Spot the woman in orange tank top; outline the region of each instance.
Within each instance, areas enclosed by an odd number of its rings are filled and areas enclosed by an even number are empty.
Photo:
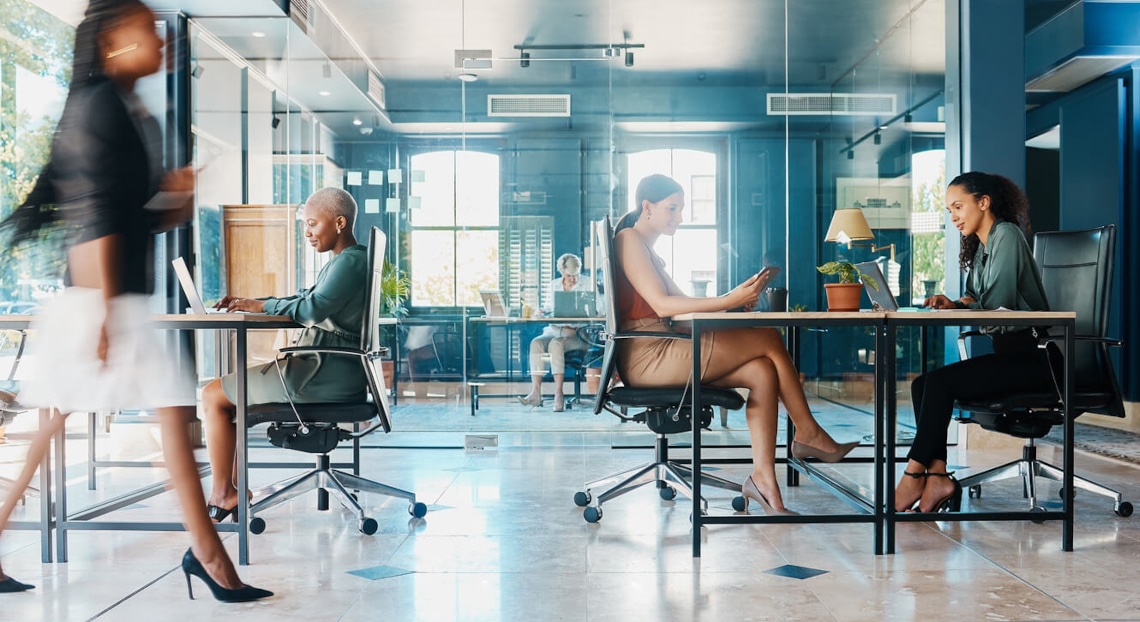
[[[786,513],[775,473],[775,460],[778,402],[782,400],[796,427],[791,452],[799,458],[814,457],[827,462],[839,461],[859,443],[838,443],[813,419],[796,370],[779,333],[772,328],[734,328],[702,333],[702,382],[712,386],[749,389],[746,410],[754,469],[742,487],[744,498],[760,503],[767,512]],[[676,330],[664,319],[685,313],[726,311],[739,308],[752,309],[766,282],[755,275],[720,297],[696,298],[685,295],[665,271],[663,260],[651,249],[661,235],[673,236],[682,220],[685,192],[673,178],[653,174],[637,184],[635,209],[618,221],[614,244],[618,268],[614,277],[621,330],[655,332]],[[618,371],[624,381],[633,386],[678,386],[688,382],[692,369],[690,344],[686,340],[645,338],[618,340]]]

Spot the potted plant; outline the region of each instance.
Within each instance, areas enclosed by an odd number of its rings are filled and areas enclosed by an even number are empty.
[[[830,275],[835,274],[839,275],[839,283],[824,284],[828,302],[828,311],[838,312],[845,311],[858,311],[861,297],[863,283],[877,291],[877,285],[873,280],[867,279],[865,274],[861,273],[854,264],[844,261],[832,261],[816,267],[820,273]]]
[[[387,317],[404,318],[407,314],[407,310],[403,303],[410,294],[410,280],[406,272],[399,269],[394,263],[385,261],[381,274],[380,288],[381,292],[380,317]],[[394,381],[394,359],[386,358],[381,361],[381,370],[386,387],[392,388]],[[381,343],[387,343],[387,327],[381,327],[382,335]]]

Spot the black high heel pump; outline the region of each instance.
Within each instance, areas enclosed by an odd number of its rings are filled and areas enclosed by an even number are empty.
[[[222,523],[226,518],[232,514],[232,521],[236,523],[238,519],[237,505],[228,509],[213,505],[207,505],[207,515],[216,523]]]
[[[220,586],[209,574],[193,554],[192,549],[188,549],[182,558],[181,567],[186,577],[189,599],[194,600],[190,578],[193,574],[205,583],[216,600],[230,603],[247,602],[261,599],[274,595],[270,591],[246,585],[236,589],[230,589]]]

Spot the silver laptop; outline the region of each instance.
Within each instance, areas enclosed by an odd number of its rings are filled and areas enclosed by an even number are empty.
[[[183,257],[178,257],[171,262],[189,304],[189,312],[192,314],[203,314],[226,313],[229,311],[222,309],[206,308],[193,280]],[[265,315],[263,314],[252,314],[255,315]]]
[[[555,291],[553,311],[556,318],[585,317],[595,317],[599,315],[596,305],[594,291]]]
[[[873,282],[877,285],[877,289],[868,285],[864,289],[874,306],[883,311],[893,312],[898,311],[925,311],[932,310],[924,307],[900,307],[895,297],[891,291],[878,263],[875,260],[856,264],[856,267],[866,280]]]
[[[498,290],[480,290],[480,295],[485,311],[486,317],[493,317],[502,318],[507,317],[506,307],[503,302],[502,296]]]

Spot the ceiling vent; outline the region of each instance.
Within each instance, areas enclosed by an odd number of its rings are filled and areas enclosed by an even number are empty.
[[[302,30],[307,32],[307,29],[313,25],[313,17],[310,10],[309,0],[289,0],[289,15]]]
[[[776,116],[793,115],[835,115],[858,116],[880,116],[896,114],[896,95],[876,93],[864,94],[836,93],[783,93],[767,95],[767,114]]]
[[[381,108],[386,108],[386,95],[385,86],[377,72],[368,70],[367,93]]]
[[[488,94],[487,113],[489,117],[570,117],[570,94],[545,95],[525,94]]]

